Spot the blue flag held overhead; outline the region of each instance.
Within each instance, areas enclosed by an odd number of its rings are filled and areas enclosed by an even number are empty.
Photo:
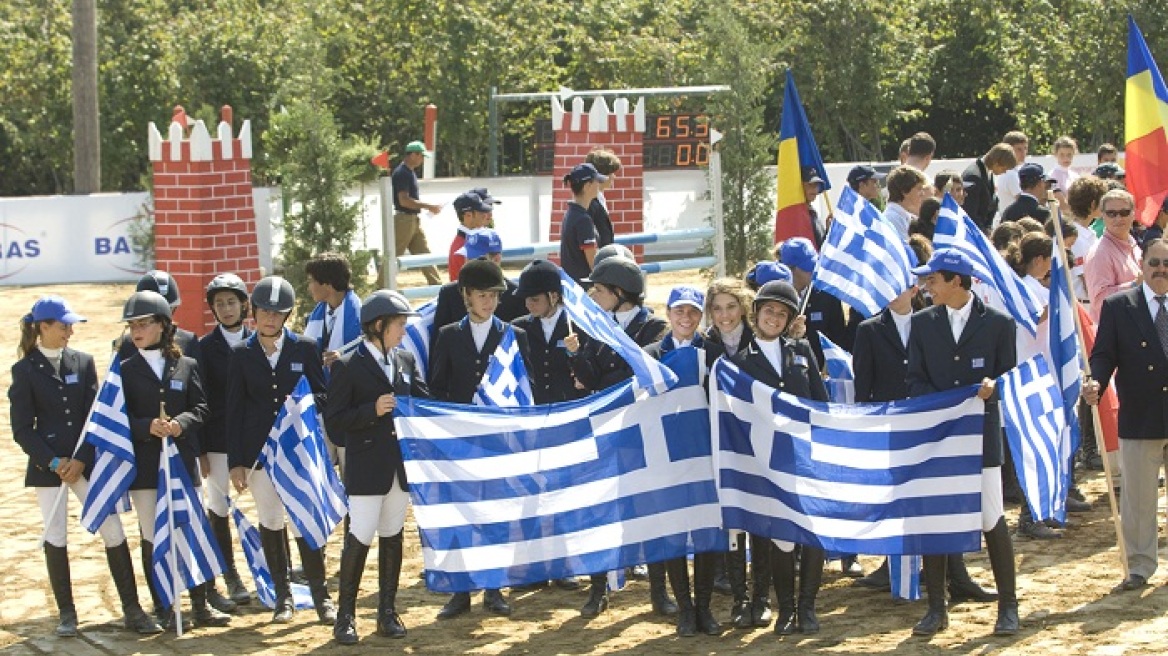
[[[312,549],[321,549],[325,544],[328,537],[347,512],[346,495],[328,456],[313,394],[306,378],[302,376],[280,409],[259,458],[270,478],[291,520]]]
[[[95,460],[86,497],[83,503],[81,524],[92,533],[96,532],[109,516],[129,509],[128,490],[136,475],[136,463],[131,430],[127,414],[120,373],[120,362],[115,357],[99,391],[82,439],[95,447]]]

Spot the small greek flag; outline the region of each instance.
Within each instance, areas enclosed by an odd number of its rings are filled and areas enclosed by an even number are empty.
[[[159,468],[153,540],[152,572],[162,606],[171,608],[182,591],[211,580],[224,571],[223,559],[218,549],[198,493],[194,488],[173,438],[165,438]]]
[[[99,391],[82,439],[95,446],[95,460],[87,494],[83,504],[81,524],[92,533],[97,532],[109,515],[129,510],[128,490],[136,475],[136,463],[132,438],[121,381],[119,360],[115,357]]]
[[[1061,522],[1066,518],[1066,501],[1070,480],[1071,452],[1062,392],[1041,353],[1004,374],[999,380],[1004,425],[1009,446],[1014,456],[1015,471],[1027,501],[1037,520],[1053,518]]]
[[[852,356],[821,333],[818,335],[823,352],[827,377],[825,383],[831,402],[851,404],[855,402],[854,375],[852,365]]]
[[[330,461],[322,435],[322,430],[311,389],[306,378],[302,377],[279,411],[266,443],[260,454],[260,459],[292,521],[312,549],[321,549],[333,530],[347,512],[347,503],[344,489]]]
[[[916,257],[901,238],[894,227],[882,218],[878,210],[849,187],[844,187],[838,202],[834,220],[825,239],[819,261],[812,279],[812,285],[836,297],[869,318],[879,312],[913,283],[912,267],[916,266]]]
[[[401,347],[413,354],[419,371],[424,372],[428,371],[428,355],[437,302],[433,300],[417,308],[418,315],[407,320],[406,328]]]
[[[258,531],[254,528],[235,504],[227,497],[245,558],[252,573],[257,595],[261,603],[269,609],[275,608],[275,594],[273,580],[262,549],[262,543]],[[310,609],[314,606],[308,586],[303,584],[291,583],[295,609]]]
[[[1048,307],[1050,348],[1054,377],[1062,392],[1066,435],[1063,440],[1067,443],[1071,454],[1075,453],[1080,445],[1081,437],[1077,411],[1082,383],[1081,378],[1084,367],[1080,352],[1074,317],[1074,310],[1066,274],[1065,256],[1056,242],[1053,247],[1050,292],[1050,302]],[[1066,484],[1069,491],[1072,481],[1068,480]],[[1066,474],[1071,475],[1072,471],[1068,469]]]
[[[528,374],[516,340],[514,331],[510,325],[504,324],[498,317],[493,317],[495,328],[502,331],[502,337],[498,346],[492,356],[474,397],[474,404],[482,406],[510,407],[532,405],[533,399]]]

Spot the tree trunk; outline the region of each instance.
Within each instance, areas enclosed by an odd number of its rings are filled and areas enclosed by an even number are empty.
[[[73,63],[72,78],[74,163],[73,161],[74,194],[85,194],[99,192],[101,184],[100,133],[98,90],[97,30],[96,0],[72,0],[72,45]]]

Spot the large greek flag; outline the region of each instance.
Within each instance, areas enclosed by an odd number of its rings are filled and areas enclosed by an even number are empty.
[[[668,368],[644,352],[620,327],[609,314],[603,311],[572,278],[561,269],[560,274],[562,285],[564,307],[570,320],[591,337],[602,342],[613,349],[627,362],[634,372],[634,382],[637,386],[648,390],[650,394],[660,394],[677,383],[677,376]]]
[[[95,459],[87,494],[83,503],[81,524],[92,533],[97,531],[109,515],[128,510],[128,490],[136,475],[136,463],[132,438],[121,381],[119,361],[115,356],[96,398],[82,439],[95,446]]]
[[[227,501],[230,506],[232,515],[245,559],[252,574],[258,599],[266,608],[274,609],[276,598],[273,580],[262,549],[262,542],[259,534],[228,496]],[[312,609],[314,605],[308,585],[299,583],[291,583],[295,609]]]
[[[475,405],[485,406],[510,407],[532,405],[533,400],[529,377],[512,328],[496,317],[492,317],[495,327],[502,331],[502,337],[498,346],[492,355],[473,400]]]
[[[820,344],[824,354],[824,362],[827,375],[825,383],[831,402],[850,404],[855,402],[854,379],[854,374],[852,366],[852,355],[819,332]]]
[[[1036,520],[1051,518],[1065,522],[1067,493],[1071,478],[1071,448],[1062,393],[1042,354],[1038,354],[999,378],[1003,423],[1020,485]]]
[[[292,521],[311,548],[319,550],[348,510],[345,492],[329,459],[313,395],[306,378],[302,377],[281,408],[260,455],[260,459]]]
[[[916,258],[891,224],[884,220],[878,210],[846,185],[841,192],[832,224],[826,236],[819,261],[812,278],[812,285],[838,298],[867,318],[879,312],[914,282],[910,269],[916,265]]]
[[[162,605],[167,608],[173,606],[180,592],[213,579],[224,571],[223,559],[211,530],[199,495],[192,484],[173,438],[165,438],[163,444],[159,468],[153,539],[152,573]]]
[[[419,371],[424,372],[428,371],[428,356],[436,308],[436,300],[432,300],[417,308],[418,316],[410,317],[407,321],[405,334],[400,346],[413,354]]]
[[[827,551],[870,554],[942,554],[977,551],[981,543],[982,436],[984,405],[969,387],[891,403],[846,406],[816,402],[787,395],[756,381],[723,359],[714,364],[711,387],[711,411],[723,526],[780,540],[820,546]]]
[[[936,249],[949,247],[959,249],[969,257],[973,265],[973,275],[987,285],[991,285],[1002,299],[1006,310],[1016,321],[1019,326],[1024,328],[1033,336],[1037,335],[1037,324],[1043,310],[1041,300],[1034,297],[1033,293],[1006,262],[973,221],[947,192],[937,218],[933,243]]]
[[[636,393],[631,380],[585,399],[548,405],[507,408],[480,407],[409,398],[399,399],[395,417],[423,549],[427,587],[443,592],[496,588],[614,570],[644,562],[656,562],[696,552],[726,549],[714,483],[705,392],[699,384],[682,384],[655,397]],[[696,358],[684,359],[696,368]],[[696,383],[697,373],[685,378]]]

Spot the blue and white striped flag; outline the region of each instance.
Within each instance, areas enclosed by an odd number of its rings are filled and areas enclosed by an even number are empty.
[[[232,515],[246,561],[253,576],[257,596],[262,604],[269,609],[274,609],[275,605],[274,583],[263,552],[261,539],[259,534],[228,496],[227,501],[231,508]],[[315,608],[309,588],[306,584],[292,583],[291,588],[296,609],[300,610]]]
[[[1042,353],[1018,365],[998,379],[1005,432],[1013,457],[1016,475],[1036,520],[1053,518],[1061,522],[1066,519],[1066,501],[1070,479],[1071,453],[1062,393]]]
[[[903,555],[899,556],[890,556],[888,562],[892,597],[913,601],[921,599],[920,576],[920,571],[922,563],[922,557],[918,555]]]
[[[656,396],[635,395],[631,380],[587,398],[558,404],[509,408],[480,408],[412,398],[399,399],[395,417],[423,549],[427,588],[442,592],[505,587],[620,569],[627,566],[686,556],[687,552],[726,550],[727,538],[721,529],[711,454],[705,393],[700,385],[682,385]]]
[[[129,510],[128,490],[136,475],[136,462],[132,438],[121,381],[119,360],[115,356],[96,398],[82,439],[95,446],[95,460],[86,497],[83,503],[81,524],[92,533],[96,532],[111,513],[115,514]]]
[[[1056,241],[1053,248],[1049,305],[1048,309],[1050,348],[1054,376],[1063,396],[1067,435],[1064,439],[1073,455],[1077,451],[1081,441],[1081,435],[1077,412],[1082,382],[1081,377],[1085,368],[1081,356],[1075,321],[1075,308],[1072,301],[1067,280],[1065,257]],[[1068,476],[1073,476],[1073,470],[1067,469]],[[1068,491],[1073,481],[1067,480]]]
[[[328,537],[347,512],[346,495],[328,456],[312,391],[306,378],[302,377],[281,408],[260,455],[260,460],[269,476],[291,520],[312,549],[319,549],[325,545]]]
[[[779,540],[819,546],[828,552],[894,555],[962,553],[981,549],[982,436],[985,404],[967,387],[891,403],[842,406],[793,397],[762,384],[723,359],[714,364],[711,403],[724,527]]]
[[[1006,310],[1015,320],[1019,326],[1024,328],[1033,336],[1037,336],[1037,325],[1043,311],[1043,304],[1005,261],[972,220],[947,192],[937,218],[933,244],[938,249],[949,247],[959,249],[970,258],[973,266],[973,276],[993,287],[1003,301]]]
[[[224,562],[213,535],[198,493],[193,486],[173,438],[165,438],[163,442],[159,468],[153,539],[152,572],[161,603],[166,608],[172,607],[181,591],[212,580],[224,571]]]
[[[914,283],[911,270],[916,264],[916,258],[893,226],[883,219],[878,210],[849,187],[845,186],[837,204],[833,222],[825,239],[819,261],[812,278],[812,285],[836,297],[868,318],[875,315]]]
[[[437,303],[435,299],[417,308],[418,316],[410,317],[407,321],[405,333],[401,346],[413,355],[419,371],[424,372],[428,371],[428,357]]]
[[[512,328],[496,317],[492,317],[496,328],[502,330],[502,337],[498,346],[492,355],[474,397],[474,404],[482,406],[509,407],[532,405],[533,399],[528,373]]]
[[[831,402],[851,404],[855,402],[854,375],[852,364],[852,355],[834,343],[820,332],[818,335],[824,355],[827,377],[825,383]]]
[[[633,369],[635,386],[645,389],[652,395],[659,394],[677,384],[677,376],[668,368],[642,350],[615,322],[610,314],[603,311],[572,278],[561,269],[560,274],[562,285],[564,307],[569,319],[592,338],[600,341],[616,351]]]

